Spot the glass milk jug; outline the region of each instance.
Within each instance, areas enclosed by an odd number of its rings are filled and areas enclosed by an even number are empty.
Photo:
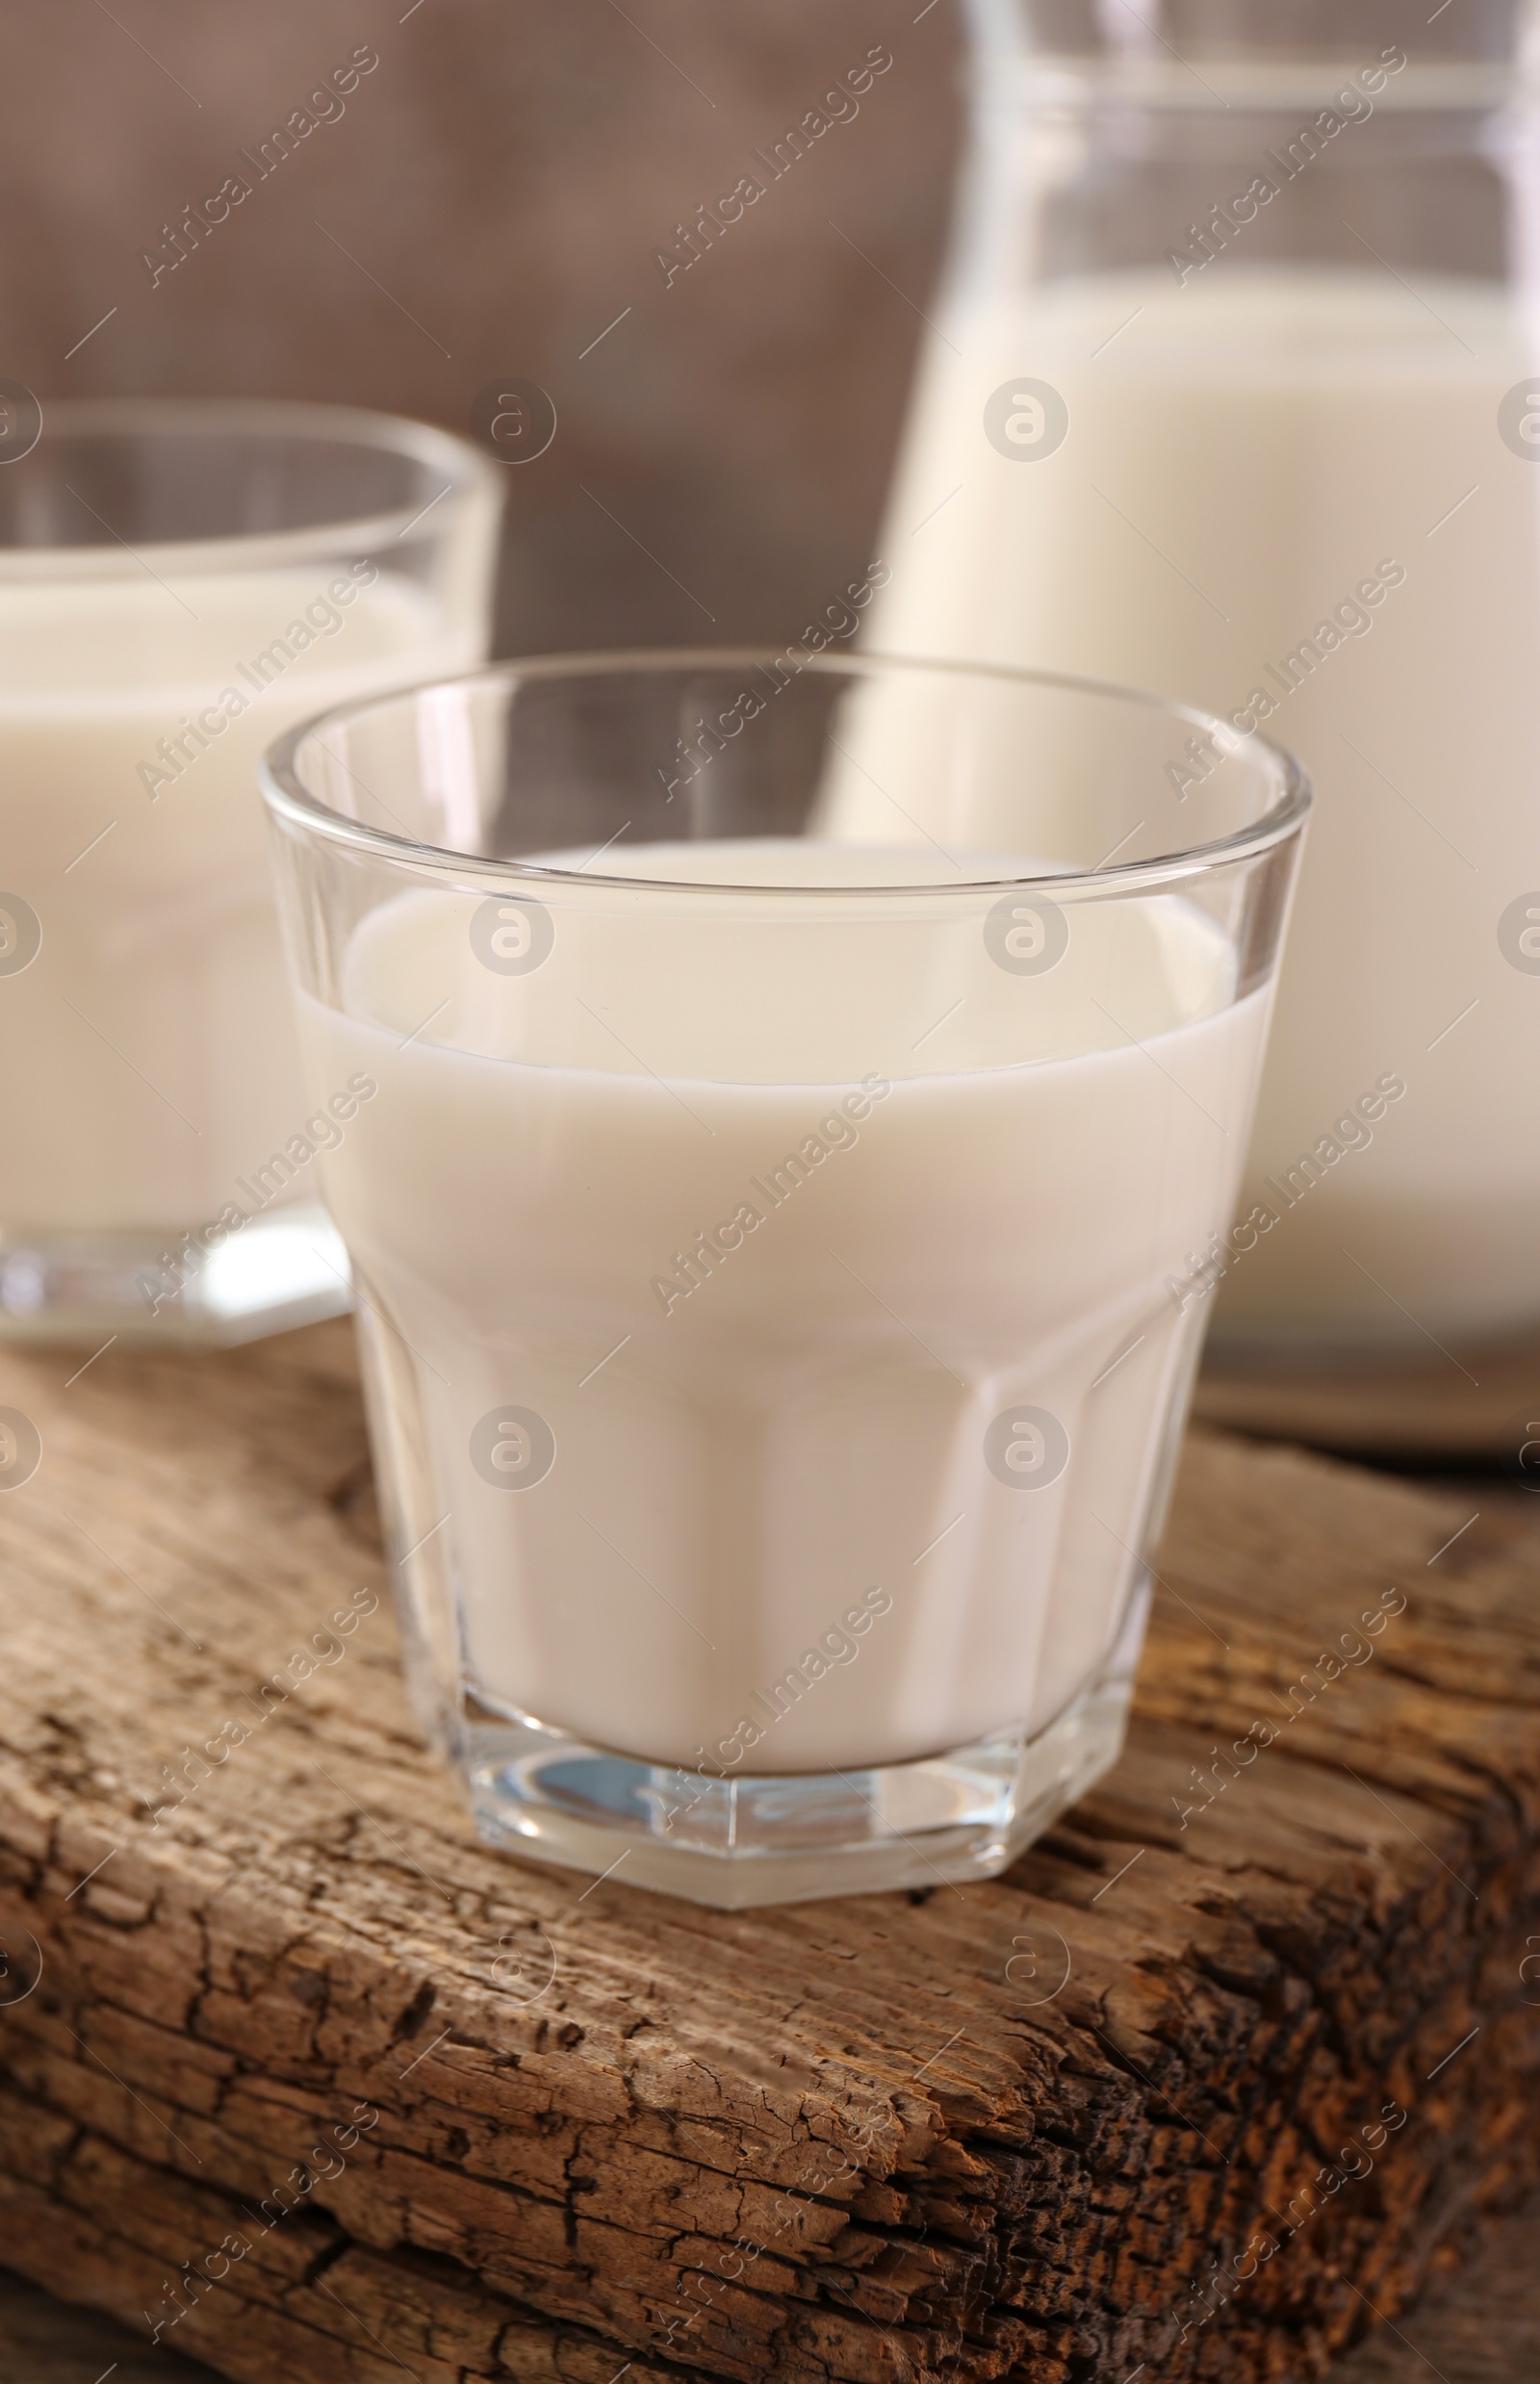
[[[881,550],[892,572],[869,630],[879,650],[1026,665],[1142,685],[1218,709],[1239,739],[1257,729],[1299,753],[1319,788],[1238,1220],[1217,1216],[1203,1247],[1173,1254],[1167,1282],[1179,1305],[1217,1293],[1220,1341],[1264,1354],[1466,1342],[1540,1319],[1540,355],[1534,339],[1537,51],[1529,13],[1488,0],[1437,9],[1270,0],[970,0],[972,136],[944,285],[934,305]],[[1175,815],[1219,756],[1195,734],[1150,796]],[[904,795],[944,842],[945,787]]]

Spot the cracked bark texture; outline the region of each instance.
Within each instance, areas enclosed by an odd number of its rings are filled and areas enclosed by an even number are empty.
[[[0,2259],[59,2294],[150,2327],[187,2307],[162,2340],[250,2383],[362,2384],[694,2378],[887,2384],[967,2378],[1303,2377],[1458,2257],[1476,2220],[1522,2192],[1540,2164],[1527,2109],[1536,2061],[1540,1782],[1539,1525],[1481,1517],[1448,1547],[1469,1506],[1316,1458],[1195,1433],[1189,1444],[1130,1746],[1115,1774],[1001,1882],[726,1916],[506,1858],[476,1843],[453,1785],[423,1749],[401,1691],[346,1329],[326,1327],[197,1364],[109,1351],[65,1390],[73,1359],[5,1356],[0,1399],[39,1425],[42,1466],[0,1503],[6,1656],[0,1688]],[[215,1735],[354,1593],[378,1589],[380,1607],[177,1806],[166,1807],[166,1768]],[[1329,1682],[1316,1659],[1394,1591],[1406,1603]],[[1279,1736],[1245,1767],[1215,1756],[1265,1721]],[[204,2263],[230,2237],[248,2245],[217,2285]]]

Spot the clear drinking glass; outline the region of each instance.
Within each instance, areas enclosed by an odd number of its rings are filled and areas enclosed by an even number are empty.
[[[1149,1574],[1205,1313],[1185,1292],[1186,1252],[1230,1218],[1308,794],[1286,756],[1154,699],[1033,677],[791,652],[542,659],[348,707],[290,733],[265,771],[311,1107],[339,1121],[319,1170],[354,1268],[373,1446],[420,1708],[465,1777],[482,1834],[524,1852],[729,1907],[996,1872],[1115,1758],[1123,1731]],[[866,799],[903,780],[944,792],[934,833],[916,833],[899,798],[873,821]],[[1168,772],[1194,742],[1216,755],[1203,787],[1178,802]]]
[[[878,647],[1169,685],[1301,754],[1319,795],[1243,1195],[1279,1220],[1256,1254],[1225,1262],[1215,1337],[1260,1356],[1464,1343],[1540,1320],[1540,1083],[1531,1061],[1540,1021],[1540,859],[1533,825],[1540,721],[1532,690],[1540,628],[1539,13],[1530,0],[1411,11],[1383,0],[969,0],[971,130],[949,266],[935,300],[881,551],[891,577],[869,616]]]
[[[0,1338],[237,1340],[346,1308],[346,1262],[314,1195],[314,1151],[331,1130],[303,1098],[255,787],[256,757],[282,727],[328,704],[483,659],[502,483],[498,469],[464,442],[423,424],[332,406],[156,398],[48,404],[36,445],[0,474]]]

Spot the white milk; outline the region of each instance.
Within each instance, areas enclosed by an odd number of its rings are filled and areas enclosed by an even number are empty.
[[[1502,959],[1496,930],[1504,906],[1540,884],[1539,474],[1500,442],[1498,400],[1528,368],[1501,294],[1476,283],[1419,279],[1415,296],[1386,272],[1251,272],[1224,258],[1180,288],[1168,275],[1110,275],[1047,285],[1026,308],[987,318],[952,311],[928,347],[882,551],[894,576],[869,618],[874,648],[1055,669],[1163,690],[1249,721],[1301,754],[1319,792],[1289,942],[1244,1200],[1269,1199],[1280,1221],[1224,1287],[1220,1327],[1423,1342],[1402,1308],[1434,1334],[1482,1330],[1540,1312],[1540,1082],[1533,1062],[1539,986]],[[985,402],[1008,378],[1048,380],[1068,401],[1068,437],[1040,461],[1008,461],[984,436]],[[1388,1072],[1407,1089],[1372,1128],[1331,1129]],[[891,811],[853,783],[840,815],[845,833],[891,833]],[[923,826],[944,834],[932,782],[916,773],[901,798]],[[1317,1165],[1293,1204],[1285,1176],[1304,1153]],[[1313,669],[1285,661],[1326,622]],[[999,823],[974,816],[965,828],[987,843]],[[1331,618],[1340,602],[1363,615],[1351,628]],[[1174,790],[1162,833],[1181,833]]]
[[[1176,1253],[1234,1196],[1266,1008],[1261,995],[1232,1005],[1233,958],[1218,928],[1175,898],[1075,908],[1066,955],[1047,975],[1008,975],[986,956],[976,897],[874,919],[869,901],[825,893],[799,911],[725,895],[645,896],[599,885],[552,897],[554,946],[528,975],[497,975],[472,955],[475,896],[421,891],[390,902],[356,930],[342,971],[346,1014],[301,995],[300,1031],[313,1096],[362,1073],[378,1086],[322,1165],[325,1194],[394,1357],[415,1379],[424,1420],[397,1420],[397,1469],[420,1471],[422,1565],[446,1563],[461,1605],[466,1664],[488,1702],[648,1759],[777,1772],[902,1760],[1053,1719],[1106,1654],[1126,1603],[1194,1336],[1163,1284]],[[629,873],[756,884],[930,881],[934,858],[743,841],[629,849]],[[1021,1490],[985,1465],[987,1428],[1020,1402],[1050,1413],[1069,1439],[1068,1465],[1047,1487]],[[484,1470],[500,1417],[505,1474],[555,1458],[526,1489]]]
[[[0,1152],[0,1229],[10,1236],[144,1229],[167,1234],[214,1219],[247,1176],[301,1131],[306,1113],[272,897],[255,763],[265,746],[294,720],[373,688],[475,661],[475,642],[443,634],[438,609],[401,577],[375,577],[338,603],[326,592],[350,567],[336,562],[298,572],[177,577],[171,589],[146,575],[88,583],[0,586],[0,891],[23,898],[42,924],[41,949],[23,973],[0,976],[0,1115],[10,1121]],[[159,739],[186,737],[182,757],[158,753]],[[284,638],[296,623],[314,642]]]

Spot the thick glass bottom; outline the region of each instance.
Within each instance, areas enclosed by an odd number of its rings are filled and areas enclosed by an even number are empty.
[[[115,1336],[124,1344],[190,1347],[230,1346],[349,1311],[353,1301],[346,1248],[319,1203],[305,1201],[258,1217],[195,1261],[167,1266],[178,1237],[149,1232],[14,1238],[0,1242],[0,1342],[47,1342],[90,1346]]]
[[[853,1772],[718,1777],[653,1764],[582,1743],[530,1717],[506,1717],[469,1700],[460,1717],[458,1753],[480,1835],[507,1850],[726,1910],[983,1879],[998,1874],[1112,1765],[1121,1748],[1149,1602],[1147,1577],[1132,1596],[1116,1643],[1097,1674],[1051,1724],[1030,1738],[1020,1730],[919,1760]]]

